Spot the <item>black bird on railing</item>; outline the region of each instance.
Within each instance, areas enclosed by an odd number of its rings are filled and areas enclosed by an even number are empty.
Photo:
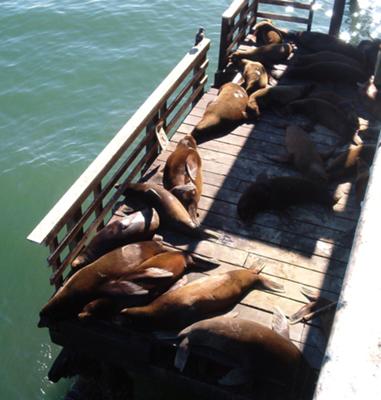
[[[200,27],[195,37],[195,42],[194,46],[196,46],[204,39],[205,35],[205,29],[202,27]]]

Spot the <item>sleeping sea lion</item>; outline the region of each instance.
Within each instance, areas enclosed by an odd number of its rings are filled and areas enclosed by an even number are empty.
[[[39,327],[46,326],[53,322],[75,317],[82,309],[86,304],[100,297],[112,295],[119,292],[126,294],[137,295],[146,294],[145,290],[124,278],[128,275],[128,279],[131,279],[132,273],[146,260],[160,253],[168,251],[164,246],[162,242],[156,241],[145,241],[126,245],[116,249],[102,256],[92,263],[75,272],[59,289],[43,308],[40,313],[40,320]],[[168,271],[152,270],[144,270],[145,277],[160,277],[164,274],[169,275]]]
[[[327,207],[331,208],[337,201],[325,185],[319,184],[304,178],[294,177],[281,177],[269,178],[264,174],[260,174],[257,178],[256,182],[250,185],[240,197],[237,208],[239,218],[245,222],[251,222],[258,212],[269,210],[283,210],[290,206],[306,203],[315,202]]]
[[[339,82],[356,85],[356,83],[365,81],[368,77],[367,73],[353,65],[349,65],[341,62],[329,62],[320,62],[304,66],[296,66],[287,70],[283,76],[287,78],[305,79],[322,82]]]
[[[253,28],[252,32],[256,42],[259,45],[276,44],[280,44],[283,42],[283,38],[285,34],[285,32],[279,29],[274,26],[271,19],[265,19],[256,24]]]
[[[328,163],[327,170],[330,179],[334,180],[335,179],[346,178],[352,176],[356,173],[358,160],[360,159],[364,162],[370,167],[371,166],[376,149],[376,146],[371,144],[364,144],[362,145],[350,145],[346,150],[342,152],[332,160]]]
[[[272,159],[285,162],[290,162],[304,175],[311,180],[319,182],[327,182],[327,176],[323,160],[306,131],[300,127],[295,125],[290,125],[286,128],[285,141],[287,152],[287,156],[278,158],[270,157]]]
[[[302,55],[295,57],[295,61],[293,61],[293,65],[300,66],[305,66],[318,63],[325,62],[337,62],[346,64],[355,67],[360,70],[363,69],[363,65],[359,62],[351,57],[345,55],[337,52],[327,51],[321,51],[306,55]]]
[[[248,95],[257,90],[261,88],[265,88],[268,82],[268,76],[266,71],[264,67],[261,63],[245,59],[241,59],[239,63],[240,66],[243,70],[242,74],[245,81],[245,88]]]
[[[232,53],[230,58],[233,64],[237,64],[240,59],[250,59],[248,60],[259,62],[265,66],[272,66],[272,65],[285,62],[291,54],[295,48],[291,44],[287,43],[281,44],[270,44],[263,46],[242,50],[238,50]]]
[[[187,279],[178,280],[184,273],[186,269],[195,268],[209,269],[220,265],[217,261],[192,254],[182,251],[167,251],[162,253],[157,254],[140,264],[132,273],[124,275],[124,279],[136,284],[138,290],[148,291],[146,295],[135,296],[134,298],[122,292],[119,296],[117,292],[110,296],[104,296],[96,299],[85,305],[83,309],[77,316],[81,319],[92,317],[101,318],[110,318],[124,308],[128,306],[145,305],[170,288],[172,290],[185,284]],[[163,271],[160,276],[148,277],[150,271]],[[164,271],[169,272],[166,275]]]
[[[260,285],[270,290],[277,291],[284,291],[282,286],[259,275],[260,270],[255,268],[247,269],[242,268],[229,272],[205,277],[195,280],[184,286],[164,294],[157,298],[149,305],[142,307],[133,307],[122,310],[118,321],[122,323],[128,323],[130,322],[139,326],[170,329],[173,328],[182,328],[196,321],[216,313],[222,312],[235,304],[250,290]]]
[[[254,377],[281,381],[287,385],[290,390],[294,386],[303,386],[303,379],[307,374],[309,367],[301,352],[291,341],[289,337],[289,329],[286,317],[280,310],[276,310],[274,314],[276,320],[272,329],[257,322],[228,315],[216,317],[197,322],[182,330],[177,336],[181,341],[178,347],[175,359],[175,366],[182,371],[192,350],[207,348],[211,350],[208,357],[213,357],[214,351],[218,362],[223,355],[223,362],[234,368],[220,379],[219,383],[225,385],[239,385],[253,380]]]
[[[220,136],[229,132],[248,118],[246,111],[248,96],[245,90],[240,85],[230,82],[223,85],[219,90],[217,98],[208,104],[202,118],[191,134],[195,138],[198,143],[207,140],[212,136]]]
[[[159,226],[159,217],[157,213],[153,208],[149,209],[147,208],[128,215],[123,215],[122,213],[114,214],[109,223],[97,233],[85,248],[73,261],[71,265],[73,269],[81,268],[90,263],[110,251],[118,247],[134,242],[148,240],[152,238]]]
[[[259,116],[261,108],[262,110],[271,106],[281,106],[286,105],[293,101],[298,99],[303,98],[314,88],[314,84],[307,84],[305,85],[285,85],[269,86],[265,88],[260,89],[251,94],[248,101],[248,109],[252,110],[258,116]]]
[[[292,102],[285,107],[285,111],[289,113],[300,113],[307,116],[309,118],[314,122],[325,126],[333,131],[341,138],[341,142],[349,142],[356,139],[358,126],[358,121],[351,116],[350,118],[342,111],[337,107],[331,103],[325,100],[317,98],[306,98]]]
[[[202,174],[202,162],[197,150],[197,144],[193,137],[188,135],[179,141],[175,150],[168,158],[165,165],[163,179],[164,188],[176,196],[187,210],[193,221],[198,225],[197,216],[197,207],[201,196],[203,183]]]
[[[174,229],[197,238],[204,238],[213,237],[218,238],[218,234],[216,233],[202,228],[192,220],[188,212],[177,198],[168,191],[160,186],[152,183],[131,183],[127,185],[124,194],[127,199],[129,196],[133,197],[137,197],[156,209],[160,217],[161,224],[166,224]]]
[[[361,63],[364,61],[364,57],[361,51],[354,46],[339,39],[334,36],[319,32],[303,31],[292,34],[295,41],[298,46],[304,47],[310,50],[318,52],[323,51],[327,51],[344,54],[349,57],[353,58]]]

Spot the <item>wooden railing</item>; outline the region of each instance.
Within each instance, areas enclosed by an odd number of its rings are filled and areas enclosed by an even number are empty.
[[[307,31],[311,29],[313,14],[313,8],[314,0],[307,2],[284,0],[235,0],[223,14],[222,16],[220,42],[218,66],[218,70],[215,77],[215,86],[219,86],[221,82],[221,76],[227,64],[230,53],[235,50],[247,35],[256,23],[258,18],[267,18],[301,24],[305,24]],[[286,7],[299,10],[306,15],[300,16],[287,15],[287,11]]]
[[[66,268],[82,249],[84,245],[95,232],[103,227],[110,216],[110,211],[123,192],[128,182],[139,179],[141,175],[157,156],[161,149],[155,130],[159,126],[163,128],[167,136],[171,137],[188,108],[202,96],[207,79],[206,70],[208,65],[207,52],[210,46],[210,40],[205,38],[196,46],[191,49],[122,128],[30,234],[28,240],[48,246],[50,253],[47,263],[54,269],[50,281],[58,287],[62,284]],[[120,183],[119,189],[114,189],[115,183]]]

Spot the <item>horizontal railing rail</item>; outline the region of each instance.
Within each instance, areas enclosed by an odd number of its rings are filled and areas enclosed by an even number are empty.
[[[311,29],[313,14],[313,8],[314,0],[307,2],[283,0],[235,0],[222,15],[218,68],[215,78],[215,86],[218,87],[223,81],[222,76],[227,65],[229,56],[240,44],[250,32],[256,23],[258,18],[262,18],[285,21],[293,23],[305,24],[307,31]],[[288,15],[287,8],[300,10],[304,15],[300,16],[292,15]]]
[[[140,175],[155,159],[161,149],[156,133],[156,128],[160,125],[168,137],[172,136],[178,123],[188,109],[202,96],[207,79],[206,69],[208,65],[207,52],[210,46],[210,39],[204,38],[199,44],[191,49],[161,83],[116,135],[29,235],[28,240],[49,247],[48,264],[54,269],[50,281],[58,287],[62,284],[64,271],[70,263],[75,258],[92,235],[103,226],[109,217],[110,211],[122,194],[127,183],[138,179]],[[119,189],[113,189],[116,183],[120,183]]]

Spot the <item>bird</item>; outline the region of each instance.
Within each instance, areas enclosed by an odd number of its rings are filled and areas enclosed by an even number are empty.
[[[204,39],[205,35],[205,29],[202,27],[200,27],[195,37],[195,41],[194,46],[196,46]]]

